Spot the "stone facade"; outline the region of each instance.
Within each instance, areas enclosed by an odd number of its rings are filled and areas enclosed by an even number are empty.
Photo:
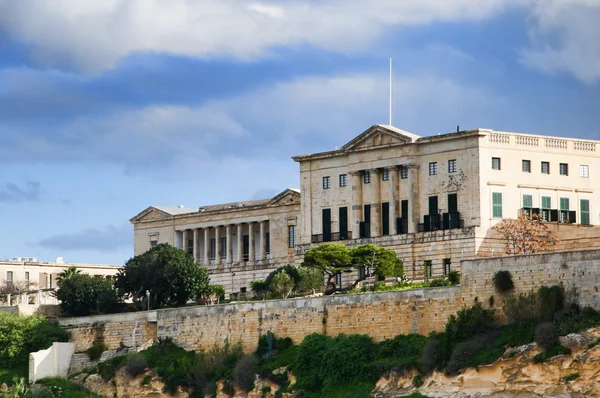
[[[166,243],[187,250],[199,264],[207,266],[211,275],[211,283],[224,285],[228,295],[246,294],[249,290],[249,283],[253,280],[265,278],[276,266],[296,261],[294,249],[295,229],[298,223],[300,195],[297,190],[287,189],[273,198],[268,199],[208,206],[203,206],[197,209],[156,207],[151,206],[130,220],[134,226],[134,245],[135,255],[141,254],[157,244]]]
[[[600,180],[592,175],[600,169],[600,142],[537,136],[478,129],[428,137],[420,137],[394,127],[375,125],[337,150],[293,157],[300,164],[301,198],[301,221],[298,251],[303,251],[322,241],[338,241],[352,246],[363,242],[381,243],[396,251],[403,260],[408,274],[418,278],[442,276],[462,259],[480,256],[495,256],[504,252],[504,242],[490,229],[503,218],[515,218],[523,212],[540,214],[546,219],[553,235],[562,240],[556,249],[567,250],[600,246]]]
[[[151,207],[133,218],[136,254],[140,254],[156,243],[167,243],[187,249],[202,264],[209,266],[213,282],[224,285],[227,293],[245,294],[252,280],[263,278],[277,266],[301,261],[303,253],[313,245],[335,240],[353,247],[361,243],[377,243],[394,250],[403,259],[408,276],[418,279],[443,276],[465,258],[496,256],[504,252],[504,242],[490,229],[503,218],[515,218],[523,212],[538,213],[546,219],[553,234],[560,239],[559,250],[600,247],[600,179],[594,178],[600,167],[600,141],[557,138],[479,129],[426,137],[421,137],[392,126],[374,125],[339,149],[332,151],[292,157],[299,165],[300,191],[286,190],[275,198],[192,209]],[[253,242],[241,257],[238,248],[244,246],[239,236],[249,236]],[[267,231],[269,235],[270,251],[265,249]],[[214,249],[204,242],[217,242]],[[294,243],[290,237],[291,226],[294,230]]]
[[[536,255],[468,260],[461,261],[462,283],[459,287],[434,288],[387,292],[236,303],[211,306],[200,306],[121,314],[63,319],[58,322],[70,331],[77,352],[82,352],[99,342],[106,344],[109,350],[117,350],[123,347],[138,347],[160,337],[170,337],[186,349],[195,350],[221,344],[227,339],[231,342],[242,341],[246,351],[254,351],[259,337],[270,331],[281,337],[291,337],[296,344],[309,334],[316,333],[331,335],[354,333],[367,334],[379,341],[400,334],[416,333],[425,334],[443,329],[448,316],[479,301],[488,307],[492,304],[488,298],[496,295],[491,280],[496,270],[505,269],[512,273],[517,293],[532,291],[540,286],[561,283],[568,289],[577,287],[580,303],[600,309],[600,250],[588,250]],[[496,300],[496,308],[500,307],[502,299],[498,296]]]

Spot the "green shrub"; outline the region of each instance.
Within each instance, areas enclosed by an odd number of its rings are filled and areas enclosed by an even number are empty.
[[[555,285],[550,287],[543,286],[539,288],[537,293],[538,297],[539,316],[542,321],[547,322],[553,322],[556,314],[560,311],[564,309],[565,301],[565,292],[562,286]]]
[[[233,396],[235,393],[235,388],[233,382],[230,380],[227,379],[223,381],[223,383],[222,392],[228,395],[229,396]]]
[[[98,372],[104,381],[108,381],[114,377],[118,369],[123,366],[127,361],[128,357],[129,356],[125,355],[114,357],[106,361],[102,362],[97,365]]]
[[[53,342],[64,342],[68,341],[69,336],[67,332],[55,322],[47,320],[41,316],[34,315],[28,316],[12,314],[0,313],[0,365],[8,367],[23,362],[27,362],[29,353],[49,348]]]
[[[66,313],[78,316],[85,316],[98,309],[98,299],[101,294],[113,291],[113,285],[112,281],[102,278],[96,278],[87,274],[76,274],[66,279],[62,280],[60,288],[56,293],[56,298],[60,301],[61,309]]]
[[[437,336],[431,336],[423,348],[423,352],[419,362],[419,368],[425,373],[429,373],[441,367],[444,363],[446,358],[446,354],[443,350],[442,340],[446,337],[442,334]]]
[[[128,357],[126,368],[126,373],[132,377],[136,377],[144,372],[148,368],[148,364],[146,360],[142,355],[138,354],[134,354]]]
[[[442,278],[437,278],[439,279],[434,279],[428,282],[429,287],[442,287],[449,286],[452,284],[451,283],[448,279]]]
[[[508,295],[504,298],[503,307],[503,311],[507,318],[509,324],[534,324],[538,318],[538,298],[537,293],[533,293],[525,294],[521,293],[517,295]]]
[[[504,351],[503,349],[496,349],[493,344],[496,337],[495,334],[483,334],[472,337],[468,340],[457,344],[453,351],[446,367],[447,374],[456,374],[462,368],[493,362],[501,356]]]
[[[416,334],[398,335],[391,339],[388,339],[378,343],[378,351],[377,356],[378,360],[373,363],[372,373],[379,375],[383,374],[387,371],[393,369],[399,370],[408,369],[413,369],[418,367],[420,358],[422,357],[424,348],[428,340],[427,337]]]
[[[559,340],[557,334],[555,325],[549,322],[540,324],[536,327],[535,332],[535,342],[545,351],[549,351],[553,347],[557,345]]]
[[[412,386],[413,386],[416,388],[420,388],[424,383],[423,378],[421,374],[416,374],[413,378],[412,382]]]
[[[476,303],[475,305],[467,309],[459,310],[456,315],[451,315],[448,320],[445,326],[445,331],[449,336],[452,342],[457,342],[464,341],[478,334],[485,333],[493,328],[495,319],[493,310],[484,309],[481,303]]]
[[[553,347],[549,350],[545,352],[540,353],[536,355],[532,358],[533,363],[544,363],[549,359],[555,356],[560,355],[568,355],[572,352],[570,349],[561,345],[558,345]]]
[[[579,373],[574,373],[563,377],[562,380],[566,383],[573,381],[579,378]]]
[[[233,381],[238,387],[242,388],[247,391],[249,391],[250,386],[253,385],[258,368],[259,361],[256,355],[251,354],[243,357],[237,362],[233,371]]]
[[[150,384],[152,379],[152,376],[150,375],[145,375],[141,382],[142,387],[143,386],[146,386]]]
[[[448,273],[448,281],[449,281],[451,285],[456,285],[460,284],[460,274],[458,271],[454,270]]]
[[[123,310],[124,306],[123,299],[117,293],[115,289],[109,289],[111,290],[106,290],[98,294],[96,301],[97,303],[97,310],[98,312],[107,314],[119,312]]]
[[[99,360],[103,352],[107,350],[109,348],[103,343],[96,343],[86,351],[86,353],[91,361],[95,361]]]
[[[514,285],[510,271],[505,270],[501,270],[496,272],[493,278],[493,285],[497,292],[502,293],[506,293],[510,292],[514,289]]]

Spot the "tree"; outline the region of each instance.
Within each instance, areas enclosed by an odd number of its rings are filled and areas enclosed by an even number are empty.
[[[313,247],[306,252],[302,266],[318,269],[323,273],[327,275],[327,285],[336,288],[335,279],[336,274],[346,269],[351,265],[352,259],[349,249],[345,245],[334,243],[327,243]]]
[[[204,267],[197,264],[192,257],[184,250],[165,244],[159,244],[146,252],[130,259],[123,268],[119,270],[115,284],[119,292],[128,296],[140,307],[145,307],[146,291],[150,292],[150,308],[157,308],[166,305],[183,306],[192,298],[201,296],[208,286],[209,282],[208,270]]]
[[[293,281],[294,285],[292,291],[298,290],[297,286],[300,282],[301,278],[298,267],[291,264],[287,264],[287,265],[279,267],[275,270],[270,273],[265,280],[266,285],[268,290],[272,284],[273,279],[278,273],[283,272],[287,273]]]
[[[316,268],[303,267],[299,267],[298,270],[300,276],[300,280],[295,289],[300,292],[311,291],[314,295],[316,290],[324,285],[324,279],[323,272]]]
[[[546,225],[538,214],[534,214],[530,217],[521,215],[516,219],[504,219],[498,224],[491,229],[501,234],[502,238],[506,241],[505,248],[506,255],[519,255],[553,251],[558,239],[550,236],[551,234]]]
[[[73,276],[80,274],[82,272],[75,266],[68,266],[68,268],[62,271],[57,277],[57,283],[60,288],[60,286],[62,281],[63,281]]]
[[[396,253],[392,250],[386,249],[380,246],[369,244],[363,244],[351,249],[352,262],[354,267],[359,268],[363,266],[367,268],[364,276],[368,277],[373,272],[380,276],[385,277],[387,276],[400,277],[404,275],[403,263],[402,260],[398,259]]]
[[[280,296],[284,299],[287,299],[289,295],[294,289],[294,282],[288,273],[284,271],[280,271],[274,276],[270,285],[271,292],[275,295]]]
[[[225,289],[223,285],[209,285],[206,289],[203,294],[203,297],[207,300],[209,304],[219,304],[220,300],[225,294]]]
[[[250,286],[252,291],[257,297],[262,299],[266,298],[267,295],[269,290],[268,285],[264,280],[255,280],[250,283]]]
[[[102,278],[96,278],[86,274],[75,274],[62,281],[60,288],[56,291],[55,296],[60,302],[61,307],[64,312],[77,316],[83,316],[88,315],[92,312],[98,310],[98,298],[113,291],[113,283],[109,280]]]

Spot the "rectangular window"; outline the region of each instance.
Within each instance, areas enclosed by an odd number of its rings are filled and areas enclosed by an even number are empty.
[[[270,233],[268,232],[266,232],[265,237],[265,250],[267,255],[271,254],[270,253]]]
[[[342,286],[342,273],[340,272],[339,271],[336,275],[336,286],[337,288],[341,288]]]
[[[346,187],[347,185],[347,174],[340,174],[339,177],[339,186],[342,187]]]
[[[220,257],[221,259],[225,259],[227,254],[227,239],[226,237],[222,237],[221,240],[220,245],[221,243]]]
[[[26,287],[29,288],[30,284],[30,276],[29,272],[25,272],[25,279]]]
[[[492,200],[493,204],[492,213],[493,218],[502,218],[502,193],[494,192],[492,194]]]
[[[425,277],[428,278],[432,277],[432,261],[430,260],[426,260],[424,261],[425,273]]]
[[[580,202],[580,224],[585,225],[590,225],[590,215],[589,200],[587,199],[581,199]]]
[[[559,171],[560,175],[563,175],[568,176],[568,164],[564,163],[560,163],[559,166]]]
[[[456,171],[456,161],[455,159],[453,160],[449,160],[448,163],[448,172],[451,173],[455,173]]]
[[[580,165],[580,177],[587,178],[589,178],[589,166],[587,165]]]
[[[389,223],[389,217],[390,213],[389,202],[384,202],[381,204],[381,208],[382,230],[382,235],[386,236],[390,234]]]
[[[324,178],[323,176],[323,189],[329,189],[330,187],[330,178],[329,176],[325,176]]]
[[[570,206],[569,199],[570,198],[560,198],[560,217],[559,221],[564,223],[568,221],[568,215]]]
[[[544,174],[550,174],[550,169],[549,162],[541,162],[541,173]]]
[[[437,162],[430,162],[429,165],[429,174],[430,176],[435,175],[437,175]]]
[[[492,157],[492,169],[495,170],[501,170],[501,158],[497,157]]]
[[[370,171],[369,170],[365,170],[363,174],[363,183],[366,184],[370,183],[371,179]]]
[[[187,246],[187,250],[188,254],[193,254],[193,239],[188,239]]]
[[[150,243],[150,247],[152,248],[156,247],[158,243],[157,242],[156,240],[151,240]]]
[[[387,181],[391,178],[390,177],[389,169],[383,169],[382,174],[382,179],[383,181]]]
[[[542,196],[541,199],[541,206],[542,220],[547,222],[550,221],[551,198],[552,197],[546,196]]]
[[[533,207],[532,202],[532,195],[523,194],[523,203],[522,207],[525,208],[531,208]]]
[[[288,236],[289,248],[294,248],[295,246],[295,227],[294,225],[290,225],[289,227],[288,225]]]
[[[408,167],[403,165],[404,166],[400,166],[400,173],[401,179],[407,179],[408,177]]]
[[[448,276],[451,270],[451,259],[449,258],[445,258],[444,260],[443,258],[444,272],[444,276]]]
[[[13,271],[7,271],[7,281],[9,282],[13,282]]]
[[[529,160],[522,160],[522,171],[524,172],[531,173],[531,161]]]
[[[211,238],[210,241],[210,251],[209,256],[210,260],[215,260],[216,256],[216,240],[215,238]]]

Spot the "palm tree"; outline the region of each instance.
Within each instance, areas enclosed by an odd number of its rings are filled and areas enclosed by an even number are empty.
[[[57,284],[60,285],[62,281],[63,281],[81,273],[81,271],[75,266],[69,266],[69,267],[60,273],[57,278]]]

